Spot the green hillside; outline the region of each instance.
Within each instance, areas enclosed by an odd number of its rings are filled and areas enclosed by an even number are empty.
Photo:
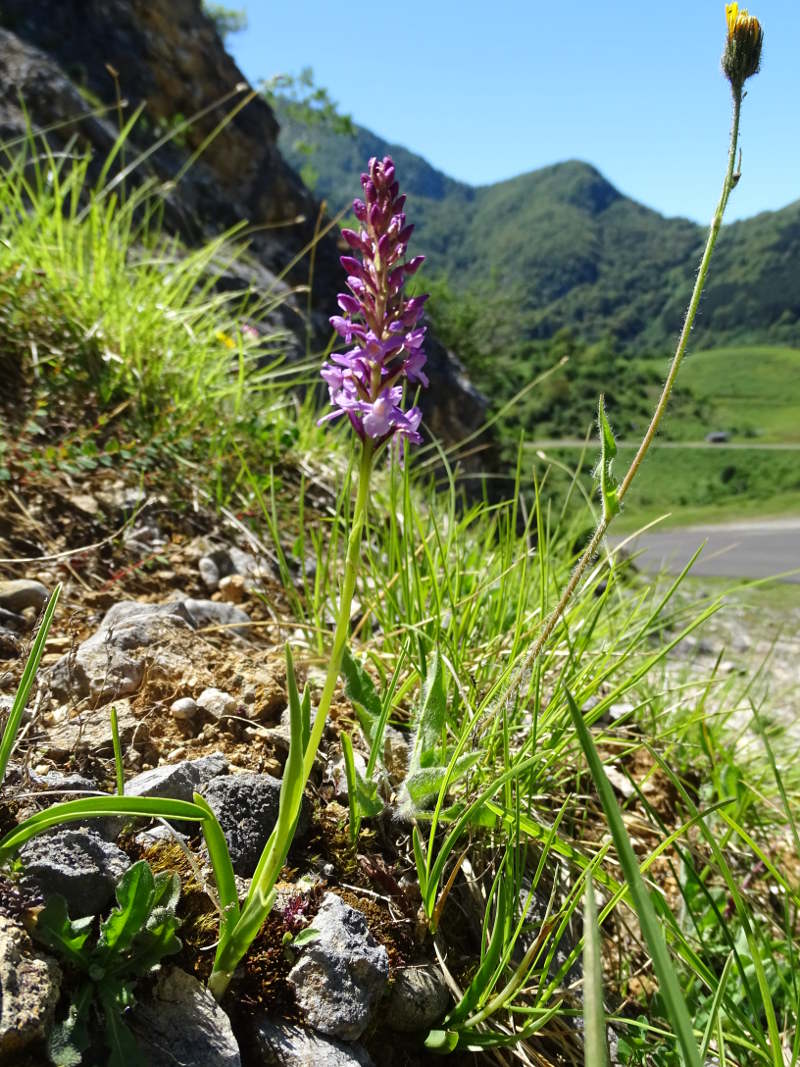
[[[707,430],[723,430],[730,433],[732,441],[754,439],[761,443],[791,442],[800,444],[800,350],[763,346],[742,346],[698,352],[688,359],[681,373],[682,383],[707,410],[706,421],[701,426],[685,416],[681,419],[681,438],[698,439]]]
[[[610,339],[619,350],[635,353],[666,351],[675,341],[694,279],[692,264],[698,261],[705,237],[704,228],[686,219],[666,218],[622,195],[594,167],[579,161],[564,162],[493,185],[474,188],[451,179],[408,150],[386,142],[359,126],[354,138],[297,126],[284,117],[280,145],[288,160],[313,176],[315,191],[337,211],[360,192],[357,175],[370,155],[393,154],[417,225],[414,248],[427,254],[429,273],[445,277],[456,293],[501,291],[512,299],[509,316],[518,337],[546,340],[567,327],[586,340]],[[725,227],[694,333],[694,344],[709,347],[724,343],[800,344],[800,200],[786,208]],[[302,150],[303,144],[315,146],[310,156]]]

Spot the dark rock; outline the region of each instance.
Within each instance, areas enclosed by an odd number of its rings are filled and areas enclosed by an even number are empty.
[[[259,1058],[259,1064],[265,1067],[334,1067],[374,1067],[372,1059],[360,1045],[350,1044],[326,1037],[297,1025],[282,1021],[263,1020],[254,1027],[254,1041]]]
[[[0,607],[0,629],[10,632],[12,634],[19,634],[23,633],[30,628],[28,622],[24,616]]]
[[[158,975],[151,989],[144,996],[137,995],[137,1002],[130,1017],[130,1024],[148,1067],[175,1067],[180,1064],[202,1067],[241,1067],[241,1057],[228,1017],[209,991],[194,977],[173,966]]]
[[[309,1024],[323,1033],[346,1040],[356,1040],[365,1032],[388,985],[389,969],[387,950],[372,937],[363,913],[349,906],[335,894],[327,893],[312,924],[319,936],[303,948],[301,956],[289,974],[289,981],[294,989],[297,1002]]]
[[[36,952],[25,930],[7,917],[0,915],[0,1061],[7,1063],[19,1062],[19,1056],[28,1045],[44,1038],[52,1022],[56,1005],[59,998],[62,974],[57,962],[50,957]]]
[[[252,875],[277,819],[281,782],[267,774],[241,773],[222,776],[212,779],[202,791],[202,795],[214,812],[226,837],[234,870],[239,876],[248,877]],[[304,798],[295,838],[302,838],[308,831],[310,819],[310,807]]]
[[[61,830],[34,838],[21,847],[20,856],[25,872],[25,878],[35,883],[45,897],[57,892],[66,898],[69,914],[73,918],[99,914],[112,899],[116,884],[131,864],[129,857],[114,845],[106,841],[94,830],[81,828]]]

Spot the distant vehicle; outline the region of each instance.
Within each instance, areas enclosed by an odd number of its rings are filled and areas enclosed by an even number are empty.
[[[726,431],[713,431],[706,435],[705,440],[707,443],[716,444],[727,443],[730,439],[730,433]]]

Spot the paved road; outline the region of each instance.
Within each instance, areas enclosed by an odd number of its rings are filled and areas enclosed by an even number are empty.
[[[739,442],[712,443],[704,441],[673,441],[655,440],[650,447],[661,449],[687,449],[706,450],[717,452],[729,450],[800,451],[800,442],[777,442],[771,443]],[[525,447],[532,450],[541,451],[560,449],[586,449],[590,451],[599,451],[599,441],[573,438],[565,438],[526,442]],[[618,440],[619,447],[632,449],[638,447],[639,441]]]
[[[800,519],[790,518],[765,521],[745,521],[722,525],[706,525],[647,532],[627,542],[627,551],[638,553],[639,567],[651,571],[665,570],[678,574],[701,544],[706,543],[691,572],[695,576],[746,578],[764,578],[795,570],[795,574],[786,576],[782,580],[800,583]],[[611,537],[611,544],[617,544],[626,539],[622,537]]]

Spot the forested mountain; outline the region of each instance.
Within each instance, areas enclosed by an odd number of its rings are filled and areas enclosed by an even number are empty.
[[[659,353],[675,343],[705,238],[705,228],[683,218],[667,218],[621,194],[591,165],[573,159],[488,186],[473,187],[451,179],[406,148],[388,143],[360,126],[352,137],[297,125],[283,114],[279,144],[284,156],[312,182],[316,196],[325,197],[334,212],[359,193],[358,175],[371,155],[391,154],[395,158],[415,225],[414,251],[426,253],[428,273],[445,278],[453,292],[501,292],[512,307],[516,335],[528,339],[548,339],[564,328],[587,341],[609,340],[618,351]],[[727,226],[720,241],[694,333],[694,345],[708,347],[724,343],[765,342],[800,345],[800,204],[800,200],[784,208]]]

